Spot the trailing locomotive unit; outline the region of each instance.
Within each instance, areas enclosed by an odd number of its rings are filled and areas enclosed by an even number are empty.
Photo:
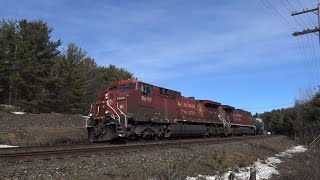
[[[118,138],[136,139],[141,138],[147,139],[154,138],[163,138],[189,136],[206,136],[225,135],[256,134],[256,130],[251,113],[249,112],[208,100],[197,100],[192,97],[185,97],[179,92],[160,87],[154,86],[143,82],[132,80],[121,80],[110,85],[107,91],[103,92],[98,98],[98,102],[92,104],[87,124],[89,140],[92,142],[109,141]]]

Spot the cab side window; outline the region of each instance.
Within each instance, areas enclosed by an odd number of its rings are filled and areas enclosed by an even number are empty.
[[[159,87],[160,94],[164,95],[168,95],[168,89],[160,88]]]
[[[159,91],[161,95],[165,95],[165,96],[173,99],[176,98],[176,92],[175,91],[167,90],[169,89],[159,88]]]
[[[146,85],[140,84],[139,91],[144,94],[151,95],[152,95],[152,87],[148,85]]]
[[[150,86],[145,86],[145,94],[151,95],[152,94],[152,90]]]

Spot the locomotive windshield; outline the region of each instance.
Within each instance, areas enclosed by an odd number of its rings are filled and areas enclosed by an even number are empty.
[[[113,90],[126,91],[130,91],[135,89],[135,84],[127,84],[125,85],[120,85],[112,88],[109,90]]]

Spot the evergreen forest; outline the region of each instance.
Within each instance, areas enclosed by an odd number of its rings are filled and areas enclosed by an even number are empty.
[[[123,79],[135,78],[133,74],[122,68],[119,68],[111,64],[107,67],[98,65],[94,59],[88,56],[85,50],[73,43],[68,44],[64,51],[60,51],[61,39],[54,40],[51,36],[54,29],[45,22],[40,20],[28,20],[24,19],[18,20],[3,20],[0,23],[0,104],[7,104],[19,106],[27,111],[36,113],[45,112],[75,113],[86,114],[89,110],[90,104],[95,101],[97,94],[101,93],[109,84],[118,80]]]
[[[281,134],[296,138],[300,141],[307,144],[311,143],[315,140],[320,140],[319,136],[320,134],[320,91],[313,96],[303,101],[297,101],[293,107],[274,110],[257,115],[263,120],[264,124],[266,130],[274,134]]]

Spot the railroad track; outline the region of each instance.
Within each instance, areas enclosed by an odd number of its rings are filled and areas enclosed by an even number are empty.
[[[102,144],[90,144],[68,145],[57,146],[35,147],[28,147],[14,148],[0,149],[0,160],[11,160],[28,160],[41,159],[45,160],[56,159],[72,158],[83,157],[90,157],[94,155],[117,155],[126,153],[157,149],[178,148],[185,147],[193,145],[200,145],[213,144],[226,143],[230,142],[252,140],[256,139],[271,138],[275,136],[260,135],[258,136],[247,136],[223,138],[210,138],[190,139],[168,140],[162,141],[142,143],[131,143],[118,145]]]

